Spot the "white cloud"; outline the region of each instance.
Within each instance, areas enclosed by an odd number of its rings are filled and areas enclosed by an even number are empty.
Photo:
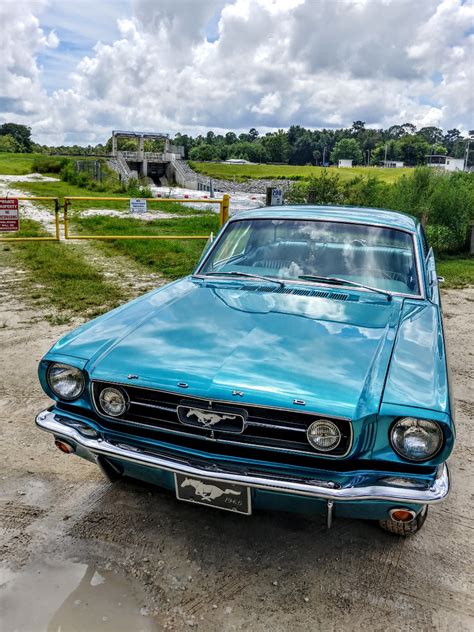
[[[112,128],[154,129],[171,132],[259,128],[268,129],[298,124],[313,127],[349,125],[359,118],[376,127],[412,121],[419,127],[426,125],[473,128],[473,4],[459,0],[337,0],[138,0],[129,6],[125,0],[115,6],[110,1],[97,5],[97,25],[85,27],[86,12],[92,8],[92,0],[83,0],[70,10],[77,21],[78,41],[83,28],[99,41],[73,67],[65,67],[72,61],[64,50],[63,33],[67,33],[69,3],[63,3],[55,21],[50,16],[43,30],[37,20],[47,8],[45,0],[23,0],[20,10],[13,2],[1,5],[0,16],[7,21],[7,39],[1,42],[0,83],[5,104],[18,97],[17,107],[1,114],[0,119],[31,121],[35,137],[46,142],[80,142],[85,144],[106,140]],[[62,85],[47,94],[43,87],[48,80],[47,67],[42,73],[37,55],[47,53],[50,64],[56,58]],[[19,60],[9,60],[13,53]]]

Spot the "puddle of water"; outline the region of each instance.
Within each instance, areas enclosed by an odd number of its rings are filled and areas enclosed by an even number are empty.
[[[101,569],[91,564],[71,563],[63,563],[30,567],[16,574],[6,569],[0,569],[0,629],[10,632],[152,632],[157,629],[147,610],[139,599],[126,579],[110,570]]]

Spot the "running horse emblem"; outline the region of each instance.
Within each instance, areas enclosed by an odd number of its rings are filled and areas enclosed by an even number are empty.
[[[208,412],[200,409],[196,409],[190,408],[185,416],[189,418],[193,416],[205,427],[209,427],[213,426],[218,423],[225,420],[233,420],[237,419],[236,415]]]

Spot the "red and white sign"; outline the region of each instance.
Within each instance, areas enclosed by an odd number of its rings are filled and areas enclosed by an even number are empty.
[[[0,198],[0,232],[14,232],[19,231],[20,227],[19,222],[19,208],[18,199],[14,198]]]

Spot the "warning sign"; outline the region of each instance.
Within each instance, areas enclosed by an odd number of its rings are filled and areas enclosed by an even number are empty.
[[[130,201],[130,212],[133,213],[146,213],[147,211],[147,200],[142,198],[131,198]]]
[[[18,199],[14,198],[0,198],[0,232],[15,232],[20,230],[19,222],[19,208]]]

